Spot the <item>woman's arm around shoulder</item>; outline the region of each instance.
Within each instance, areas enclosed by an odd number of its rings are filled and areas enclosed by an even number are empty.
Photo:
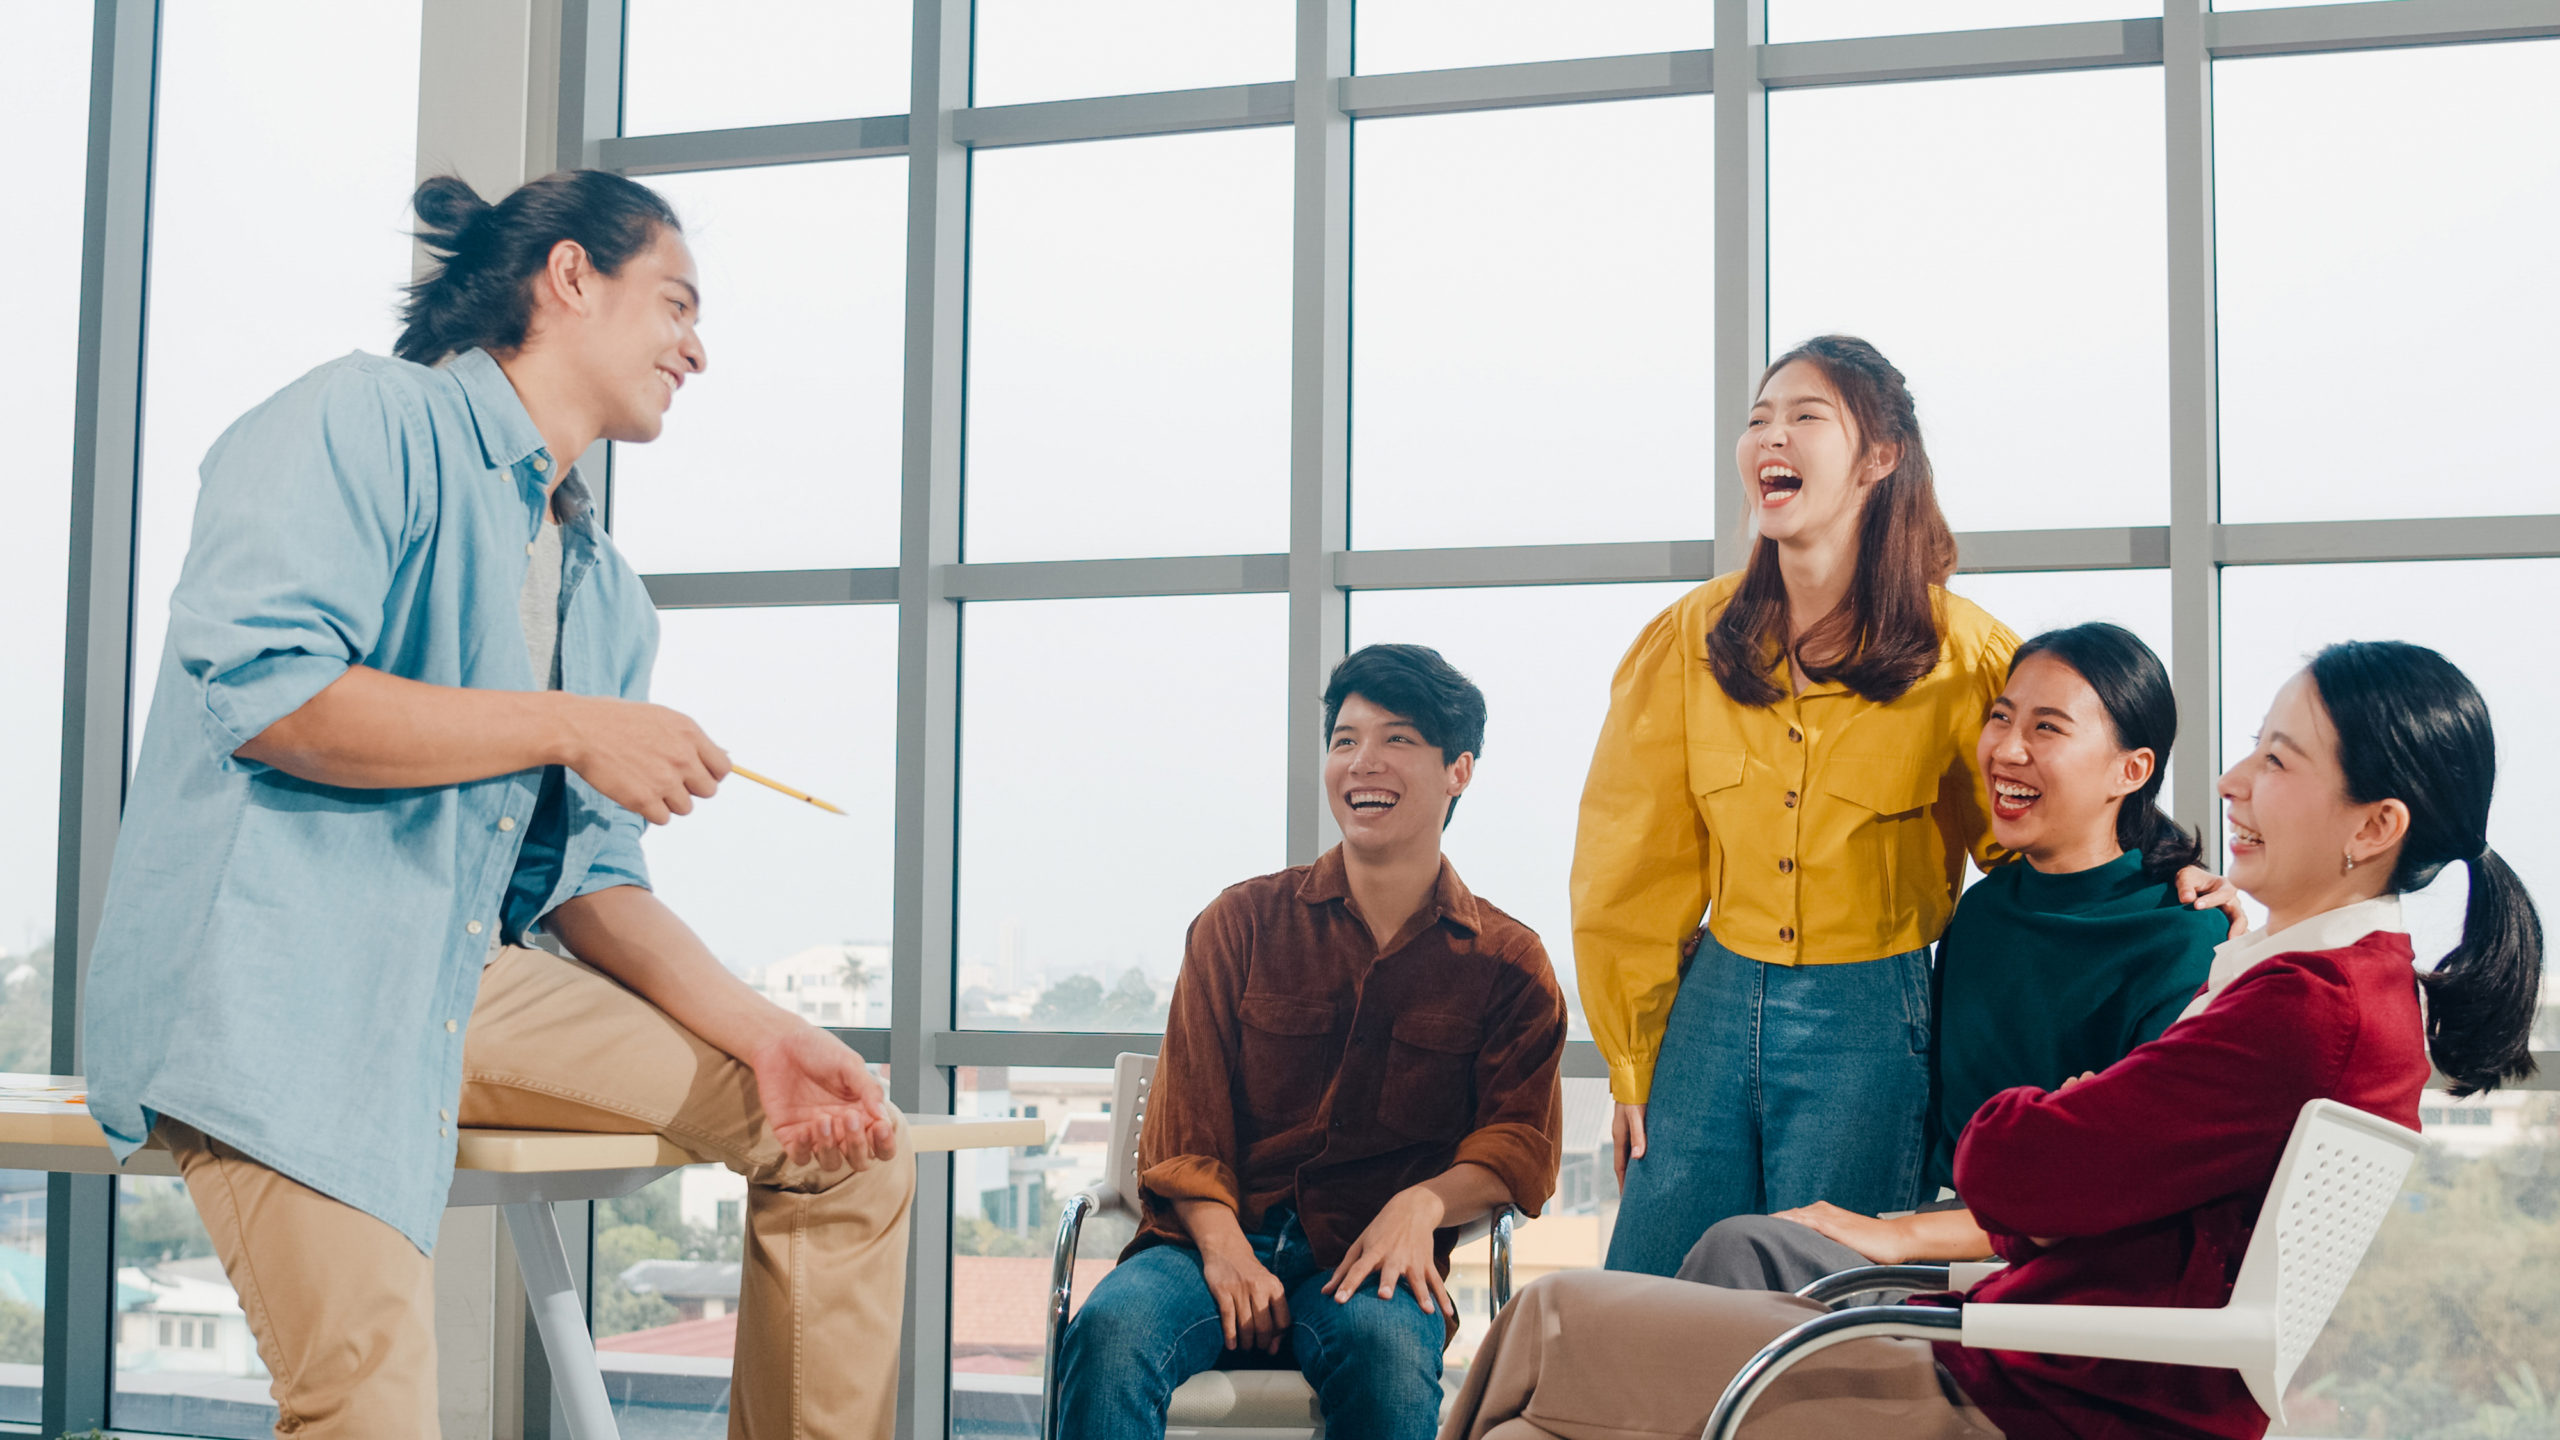
[[[2057,1237],[2094,1235],[2174,1215],[2268,1179],[2304,1102],[2334,1093],[2356,1044],[2361,1012],[2337,961],[2315,953],[2271,958],[2225,988],[2212,1006],[2084,1082],[2049,1092],[2023,1086],[1994,1096],[1974,1115],[1957,1147],[1954,1183],[1987,1231]]]

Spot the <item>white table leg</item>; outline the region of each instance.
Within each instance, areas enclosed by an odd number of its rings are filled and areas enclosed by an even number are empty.
[[[619,1440],[582,1303],[556,1221],[548,1202],[506,1204],[503,1209],[551,1373],[553,1389],[565,1416],[569,1440]]]

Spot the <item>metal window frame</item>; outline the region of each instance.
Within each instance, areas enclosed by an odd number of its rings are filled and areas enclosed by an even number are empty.
[[[621,134],[622,0],[557,0],[557,111],[556,161],[640,175],[905,155],[910,165],[900,555],[895,567],[648,576],[664,609],[880,603],[899,607],[892,1015],[887,1029],[839,1032],[893,1066],[893,1096],[916,1112],[948,1111],[959,1064],[1106,1066],[1122,1049],[1152,1050],[1157,1036],[958,1031],[953,1007],[960,642],[966,602],[1269,592],[1289,596],[1288,856],[1307,860],[1332,838],[1315,786],[1314,718],[1325,672],[1346,644],[1348,597],[1357,590],[1698,580],[1740,563],[1743,493],[1716,465],[1716,540],[1392,550],[1348,548],[1350,174],[1358,119],[1703,94],[1716,97],[1713,190],[1715,436],[1729,445],[1767,349],[1767,93],[1783,89],[2157,65],[2166,94],[2171,501],[2167,526],[1967,534],[1959,539],[1967,571],[2167,569],[2172,587],[2176,687],[2189,715],[2216,714],[2219,575],[2224,566],[2560,556],[2560,515],[2359,522],[2221,524],[2215,467],[2211,62],[2221,59],[2560,37],[2555,0],[2378,0],[2214,15],[2201,0],[2166,0],[2159,18],[1766,44],[1764,0],[1715,0],[1713,48],[1389,74],[1352,73],[1352,0],[1299,0],[1292,76],[1261,83],[989,107],[970,106],[970,0],[916,0],[911,112],[665,135]],[[1280,553],[973,564],[960,558],[960,498],[970,151],[1256,126],[1294,129],[1289,549]],[[55,1064],[76,1066],[81,980],[121,807],[127,716],[157,0],[96,0],[64,700]],[[47,1432],[104,1423],[112,1379],[110,1203],[105,1183],[57,1179],[51,1207],[45,1418]],[[948,1430],[948,1165],[928,1166],[919,1194],[899,1430],[915,1440]],[[2201,763],[2180,767],[2179,812],[2209,818],[2219,725],[2204,726]],[[1568,1074],[1604,1074],[1587,1041],[1568,1049]]]

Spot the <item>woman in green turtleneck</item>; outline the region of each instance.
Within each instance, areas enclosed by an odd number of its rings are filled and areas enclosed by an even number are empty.
[[[2001,866],[1965,893],[1938,948],[1927,1184],[1948,1185],[1957,1138],[1975,1110],[1992,1095],[2019,1084],[2050,1088],[2110,1064],[2167,1028],[2199,988],[2232,921],[2216,908],[2228,887],[2188,906],[2177,898],[2177,874],[2199,858],[2199,842],[2159,809],[2157,801],[2177,724],[2173,691],[2159,658],[2121,626],[2093,623],[2040,634],[2017,650],[2003,693],[1991,706],[1976,757],[1991,794],[1994,834],[2023,861]],[[1824,1202],[1770,1216],[1735,1217],[1706,1231],[1681,1267],[1680,1277],[1737,1288],[1795,1290],[1824,1275],[1859,1265],[1976,1259],[1991,1254],[1988,1239],[1958,1202],[1888,1219],[1865,1216]]]

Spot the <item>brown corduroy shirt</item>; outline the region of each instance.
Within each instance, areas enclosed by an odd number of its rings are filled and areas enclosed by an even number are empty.
[[[1559,1071],[1567,1024],[1563,996],[1535,933],[1470,893],[1444,858],[1432,899],[1389,944],[1376,946],[1351,897],[1339,846],[1313,863],[1241,883],[1225,891],[1193,923],[1143,1124],[1139,1159],[1144,1221],[1123,1258],[1160,1243],[1192,1244],[1172,1202],[1208,1198],[1232,1206],[1250,1233],[1274,1206],[1293,1205],[1321,1263],[1334,1266],[1393,1195],[1465,1161],[1495,1172],[1524,1213],[1536,1215],[1555,1186],[1563,1127]],[[1434,1248],[1445,1276],[1456,1231],[1443,1229]]]

